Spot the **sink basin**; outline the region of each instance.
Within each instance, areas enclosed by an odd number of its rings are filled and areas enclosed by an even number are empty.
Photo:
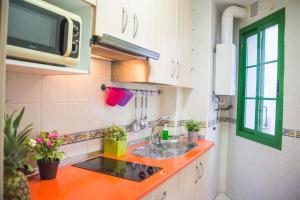
[[[167,141],[163,141],[153,144],[149,144],[139,147],[136,148],[132,150],[132,154],[137,156],[144,157],[156,158],[160,159],[164,159],[176,157],[188,152],[198,145],[197,144],[192,142],[177,140],[165,140]]]

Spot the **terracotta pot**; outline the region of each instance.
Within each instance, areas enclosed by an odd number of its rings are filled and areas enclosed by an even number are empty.
[[[48,180],[56,178],[57,171],[60,160],[58,158],[57,160],[50,162],[45,162],[45,160],[38,160],[37,163],[39,170],[40,178],[43,180]]]

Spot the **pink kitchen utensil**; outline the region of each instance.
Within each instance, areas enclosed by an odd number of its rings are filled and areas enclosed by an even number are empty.
[[[133,94],[130,90],[126,89],[122,89],[125,95],[124,96],[119,102],[118,105],[123,106],[124,106],[129,102],[133,95]]]
[[[123,89],[115,88],[111,87],[113,88],[108,88],[107,94],[107,98],[106,101],[107,105],[113,106],[117,105],[120,101],[122,99],[125,97],[125,93]]]

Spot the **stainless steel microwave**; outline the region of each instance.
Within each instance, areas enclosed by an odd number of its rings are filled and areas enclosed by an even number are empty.
[[[70,66],[78,65],[80,58],[80,44],[82,24],[81,18],[79,16],[43,1],[39,0],[9,0],[9,7],[8,31],[7,50],[7,56],[23,60],[29,60],[43,63],[47,63]]]

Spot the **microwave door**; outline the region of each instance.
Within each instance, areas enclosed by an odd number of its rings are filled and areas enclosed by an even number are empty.
[[[72,43],[72,32],[73,24],[72,20],[43,8],[38,5],[34,4],[30,1],[10,0],[8,26],[8,38],[7,42],[9,46],[15,48],[8,48],[8,56],[35,60],[36,57],[40,57],[36,60],[41,61],[44,55],[46,63],[52,60],[46,58],[46,54],[51,55],[57,55],[58,60],[62,56],[66,57],[70,54]]]

